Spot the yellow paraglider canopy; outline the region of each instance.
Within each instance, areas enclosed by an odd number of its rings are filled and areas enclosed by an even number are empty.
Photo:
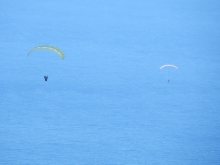
[[[56,53],[63,59],[64,59],[64,53],[59,49],[53,46],[38,46],[33,48],[29,51],[28,55],[34,51],[37,50],[48,50],[52,51]]]

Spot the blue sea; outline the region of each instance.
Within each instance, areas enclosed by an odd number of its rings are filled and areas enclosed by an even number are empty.
[[[0,1],[0,139],[0,165],[7,165],[220,165],[220,45],[220,0],[194,0],[113,0],[109,1],[93,0],[44,0],[14,1]],[[66,54],[63,60],[54,52],[46,50],[35,50],[27,57],[28,53],[34,46],[47,45],[58,47]],[[158,69],[165,64],[174,64],[178,69],[167,67],[161,70]],[[44,75],[48,75],[48,81],[44,81]]]

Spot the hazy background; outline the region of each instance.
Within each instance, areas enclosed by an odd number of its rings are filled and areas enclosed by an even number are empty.
[[[220,65],[220,1],[216,0],[125,0],[113,0],[109,1],[93,0],[48,0],[28,1],[0,1],[0,148],[0,165],[24,165],[28,164],[45,165],[144,165],[148,164],[163,165],[220,165],[220,159],[220,85],[219,81]],[[64,60],[54,53],[49,51],[35,51],[27,58],[27,53],[34,47],[40,45],[53,45],[61,49],[65,54]],[[165,69],[159,72],[159,67],[168,63],[176,65],[179,69]],[[43,75],[49,75],[48,82],[44,81]]]

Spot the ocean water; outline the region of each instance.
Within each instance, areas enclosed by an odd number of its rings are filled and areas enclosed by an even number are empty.
[[[114,0],[110,1],[88,0],[63,1],[57,0],[38,1],[32,0],[27,2],[8,1],[0,3],[0,59],[1,63],[0,86],[0,164],[5,165],[47,164],[78,165],[144,165],[148,164],[163,165],[167,164],[172,165],[218,165],[220,161],[220,89],[219,76],[220,50],[219,46],[220,32],[220,4],[217,0],[209,1],[188,0],[148,1],[139,0],[135,1]],[[30,49],[39,45],[51,45],[59,47],[65,53],[65,59],[61,60],[55,53],[48,51],[36,51],[27,56]],[[167,68],[159,72],[159,67],[165,64],[175,64],[179,69]],[[48,75],[48,82],[44,81],[43,75]]]

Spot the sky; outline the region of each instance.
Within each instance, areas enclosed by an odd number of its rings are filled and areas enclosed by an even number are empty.
[[[31,0],[27,2],[12,1],[0,2],[0,59],[1,63],[0,90],[0,164],[66,164],[77,164],[81,165],[92,164],[129,164],[210,164],[217,165],[220,161],[220,136],[219,73],[220,51],[219,45],[220,31],[220,2],[216,0],[178,0],[158,1],[148,0],[127,1],[121,0],[104,1],[98,0],[91,1],[85,0],[64,1],[56,0]],[[28,53],[34,46],[47,45],[56,46],[64,52],[65,56],[64,61],[53,52],[42,50],[34,51],[27,57]],[[174,64],[178,69],[170,68],[158,69],[165,64]],[[48,82],[44,81],[44,75],[48,75]]]

